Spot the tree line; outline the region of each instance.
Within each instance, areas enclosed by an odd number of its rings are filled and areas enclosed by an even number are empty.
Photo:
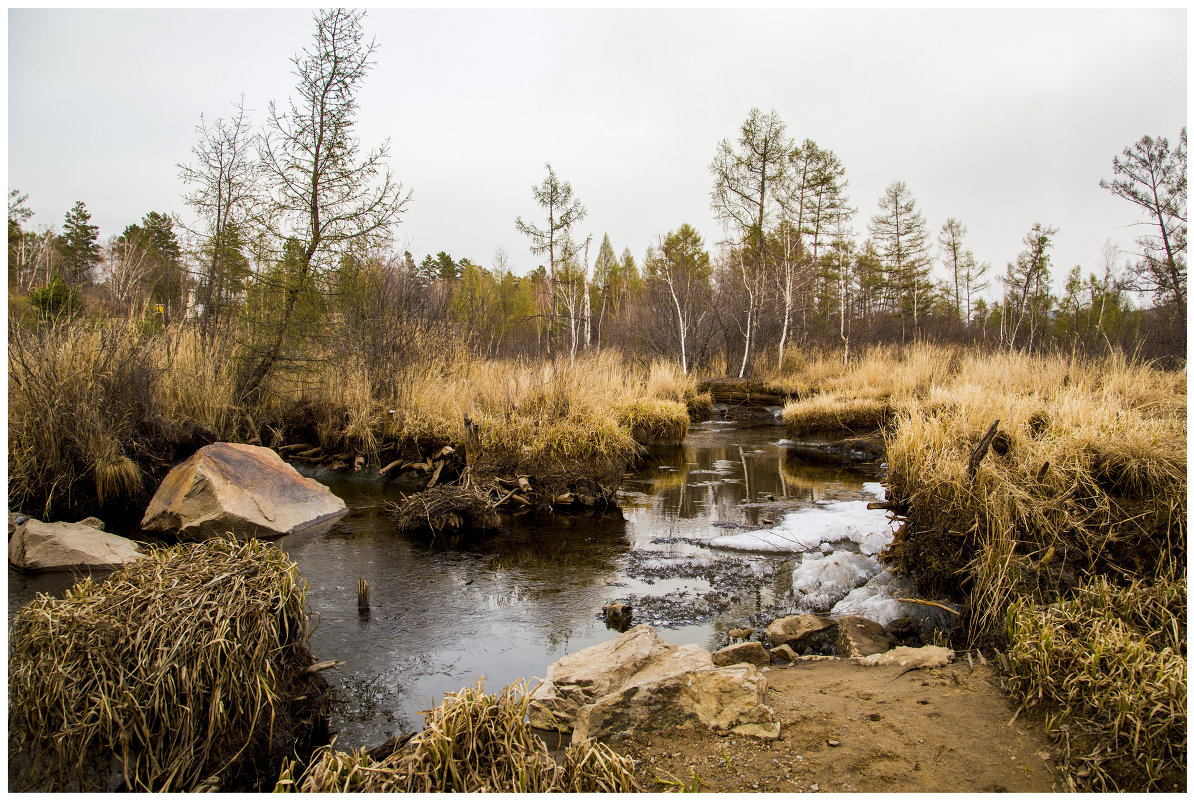
[[[237,347],[241,395],[257,393],[277,368],[301,369],[316,354],[351,353],[381,372],[403,362],[417,338],[452,337],[487,355],[568,356],[604,347],[675,359],[685,371],[715,363],[743,377],[761,360],[781,363],[793,349],[836,344],[847,358],[861,345],[928,340],[978,343],[1030,352],[1050,347],[1091,353],[1112,348],[1184,360],[1186,285],[1186,131],[1175,142],[1146,136],[1115,157],[1102,187],[1138,207],[1143,232],[1128,255],[1107,244],[1095,269],[1071,268],[1060,295],[1053,290],[1053,227],[1040,221],[1024,234],[1022,251],[1000,272],[970,250],[965,222],[953,217],[930,227],[907,184],[894,180],[879,199],[877,214],[860,221],[849,197],[845,166],[833,151],[809,139],[795,141],[778,115],[753,109],[733,138],[716,143],[711,164],[710,205],[721,227],[713,243],[685,222],[655,238],[639,262],[628,247],[618,253],[607,233],[598,244],[582,226],[588,212],[569,184],[548,163],[543,181],[530,188],[539,216],[512,222],[543,262],[525,275],[516,274],[504,249],[493,254],[489,267],[441,251],[420,260],[392,249],[393,233],[411,197],[388,169],[388,143],[365,150],[355,134],[356,92],[369,70],[377,45],[363,34],[363,12],[332,10],[316,13],[314,40],[291,60],[298,80],[291,101],[270,105],[263,126],[255,131],[241,99],[228,117],[199,121],[191,160],[178,166],[193,224],[155,210],[103,244],[82,201],[66,213],[61,232],[27,230],[28,198],[12,189],[9,196],[9,290],[25,293],[41,315],[78,314],[85,301],[111,310],[190,324]]]

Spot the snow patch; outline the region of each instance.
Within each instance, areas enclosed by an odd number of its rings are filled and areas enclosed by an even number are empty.
[[[877,559],[872,556],[846,551],[840,551],[828,556],[812,553],[806,555],[799,566],[794,569],[792,576],[792,585],[789,595],[798,610],[810,612],[824,611],[831,608],[855,588],[863,584],[880,572],[881,567]]]
[[[777,527],[713,538],[711,546],[739,550],[782,553],[800,553],[820,549],[824,543],[854,543],[860,552],[867,555],[877,554],[891,543],[897,527],[884,510],[867,509],[867,501],[837,501],[800,509],[785,516]],[[881,494],[882,486],[876,483],[863,487],[876,487]]]

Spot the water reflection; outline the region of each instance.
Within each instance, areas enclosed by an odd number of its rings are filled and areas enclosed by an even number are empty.
[[[521,677],[543,676],[546,666],[567,653],[617,636],[600,615],[604,603],[627,599],[635,608],[635,622],[653,622],[666,640],[715,648],[725,644],[725,631],[747,624],[783,596],[791,583],[792,564],[786,557],[723,552],[705,546],[712,537],[777,520],[786,511],[818,500],[858,497],[862,478],[831,468],[807,466],[787,457],[779,426],[740,427],[709,423],[694,426],[683,446],[654,449],[619,492],[622,511],[604,516],[504,516],[502,530],[480,539],[430,541],[397,533],[383,507],[415,486],[316,473],[352,510],[329,531],[285,537],[278,544],[296,561],[308,584],[307,600],[318,621],[311,642],[315,658],[344,660],[344,667],[324,673],[335,689],[333,723],[341,747],[371,746],[422,726],[421,712],[482,675],[492,690]],[[39,590],[60,594],[73,580],[68,576],[24,576],[9,570],[9,615]],[[366,618],[357,614],[356,590],[359,577],[370,582],[372,610]]]

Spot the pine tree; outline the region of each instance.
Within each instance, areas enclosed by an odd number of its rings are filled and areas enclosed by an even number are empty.
[[[887,268],[892,302],[897,305],[901,316],[901,342],[906,339],[906,315],[912,314],[914,335],[918,325],[920,313],[928,304],[930,262],[927,248],[928,230],[924,217],[919,211],[904,182],[896,181],[889,185],[879,203],[880,212],[871,219],[869,231]]]
[[[63,278],[70,287],[82,287],[92,281],[92,269],[99,263],[101,256],[98,240],[98,226],[90,224],[91,216],[82,201],[78,201],[66,215],[60,240],[63,257]]]

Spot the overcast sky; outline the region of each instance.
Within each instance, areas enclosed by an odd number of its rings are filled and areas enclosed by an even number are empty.
[[[443,250],[488,266],[501,246],[521,274],[538,263],[514,227],[515,216],[540,217],[530,193],[549,161],[589,210],[578,237],[609,235],[617,252],[628,246],[639,260],[654,238],[688,221],[712,244],[723,236],[709,208],[710,165],[718,140],[734,137],[752,106],[777,111],[792,136],[835,151],[846,167],[855,231],[862,236],[886,185],[904,180],[934,232],[952,215],[969,227],[968,245],[1001,274],[1034,221],[1056,227],[1055,283],[1075,264],[1094,270],[1106,239],[1130,248],[1140,218],[1133,207],[1097,186],[1123,148],[1146,134],[1176,139],[1187,115],[1186,10],[1122,11],[513,11],[371,10],[364,25],[380,46],[360,96],[359,134],[366,147],[390,138],[393,171],[414,194],[394,243],[421,256]],[[35,225],[58,225],[75,200],[83,200],[106,239],[151,210],[185,213],[176,164],[190,160],[198,117],[226,115],[241,94],[260,123],[271,99],[283,103],[295,85],[289,59],[312,39],[311,11],[159,11],[13,10],[9,12],[9,185],[28,194]]]

